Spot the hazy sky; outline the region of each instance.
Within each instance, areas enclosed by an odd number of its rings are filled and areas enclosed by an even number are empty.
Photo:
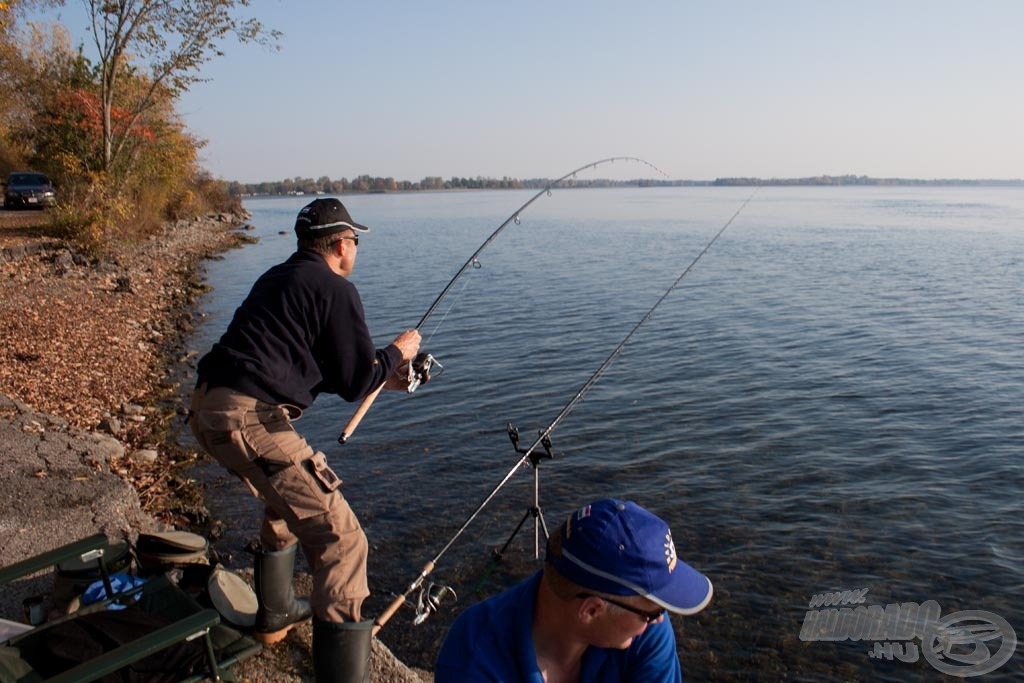
[[[726,176],[790,177],[845,173],[903,177],[1024,178],[1024,1],[783,0],[535,1],[343,2],[336,0],[253,0],[249,12],[283,33],[279,52],[228,42],[225,56],[206,66],[209,82],[195,86],[179,106],[191,130],[208,141],[203,164],[219,178],[246,181],[367,174],[414,181],[429,176],[553,177],[593,160],[616,155],[641,156],[675,178],[704,179]]]

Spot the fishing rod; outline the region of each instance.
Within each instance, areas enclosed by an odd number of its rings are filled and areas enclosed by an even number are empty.
[[[582,166],[549,183],[511,214],[480,246],[465,262],[438,295],[414,328],[418,331],[436,310],[441,301],[445,299],[454,285],[471,267],[478,268],[482,267],[477,259],[481,252],[490,245],[510,223],[520,224],[520,214],[544,194],[551,195],[551,190],[560,183],[584,171],[606,163],[621,161],[637,162],[648,166],[667,178],[670,177],[651,163],[637,157],[619,156],[602,159]],[[421,351],[409,365],[408,385],[407,392],[411,394],[424,382],[429,378],[429,373],[433,366],[443,367],[431,354]],[[346,443],[384,387],[383,382],[379,387],[365,397],[338,438],[338,442],[342,444]]]
[[[519,468],[529,462],[534,470],[534,506],[528,512],[538,518],[538,526],[544,522],[539,513],[538,495],[539,491],[538,469],[541,458],[553,459],[550,436],[555,429],[583,399],[605,372],[639,328],[650,319],[656,309],[675,289],[744,209],[756,193],[756,188],[689,264],[686,268],[630,331],[545,429],[541,430],[536,440],[526,450],[518,447],[518,431],[509,423],[508,432],[517,452],[521,454],[521,458],[476,508],[435,557],[426,563],[416,578],[401,595],[397,596],[374,622],[373,631],[375,636],[414,591],[420,590],[414,623],[418,625],[438,609],[440,603],[449,596],[455,597],[454,590],[445,585],[432,583],[424,590],[423,583],[432,572],[441,558],[509,481]],[[525,516],[513,533],[513,538],[525,520]],[[543,447],[543,453],[536,452],[539,447]]]

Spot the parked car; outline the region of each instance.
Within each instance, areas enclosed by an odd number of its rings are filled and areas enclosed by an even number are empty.
[[[36,172],[12,172],[5,183],[4,198],[4,209],[27,208],[38,208],[51,207],[56,204],[56,195],[55,188],[45,174]]]

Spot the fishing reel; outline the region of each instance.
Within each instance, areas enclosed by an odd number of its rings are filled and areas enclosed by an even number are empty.
[[[414,619],[414,625],[421,625],[430,615],[438,610],[441,604],[449,599],[457,600],[457,595],[451,587],[443,584],[435,583],[430,583],[425,589],[421,587],[418,595],[416,609],[416,616]]]
[[[409,365],[409,371],[407,389],[407,393],[412,394],[422,384],[429,381],[431,369],[435,366],[442,372],[444,367],[432,355],[426,352],[419,352]]]

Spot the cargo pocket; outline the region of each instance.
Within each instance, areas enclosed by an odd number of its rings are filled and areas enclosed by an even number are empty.
[[[334,491],[341,485],[342,481],[327,464],[325,453],[317,451],[312,457],[303,464],[309,468],[311,473],[318,482],[326,494]]]
[[[199,428],[208,432],[230,432],[238,430],[243,426],[245,410],[219,411],[207,411],[198,411],[193,415],[193,419],[197,421]]]
[[[300,520],[323,514],[329,510],[331,493],[322,488],[320,481],[306,464],[315,455],[303,438],[284,422],[273,425],[261,425],[242,428],[241,434],[256,457],[253,462],[263,473],[271,490],[279,499],[275,508],[283,507]],[[284,510],[278,510],[284,517]]]

